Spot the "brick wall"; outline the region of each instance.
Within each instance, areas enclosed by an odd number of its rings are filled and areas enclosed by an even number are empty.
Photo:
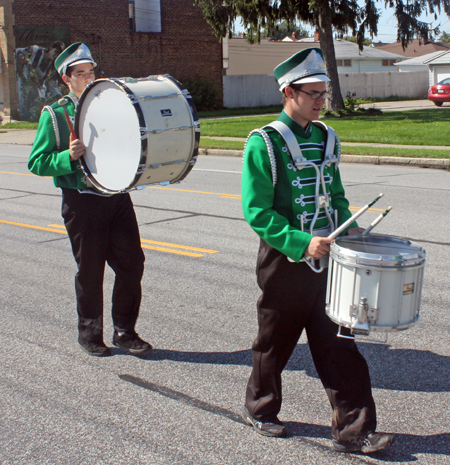
[[[203,17],[201,10],[193,5],[193,0],[161,0],[162,33],[150,33],[130,32],[129,27],[128,0],[32,0],[13,0],[13,9],[16,25],[25,25],[70,26],[71,43],[81,41],[89,45],[98,64],[98,72],[105,77],[143,77],[153,74],[169,74],[181,81],[189,79],[202,78],[211,81],[222,96],[222,47]]]

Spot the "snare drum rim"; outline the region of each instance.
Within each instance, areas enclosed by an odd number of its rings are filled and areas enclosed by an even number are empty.
[[[330,259],[344,265],[350,265],[357,268],[368,267],[372,267],[376,269],[383,268],[390,268],[402,270],[421,267],[425,265],[426,251],[420,245],[412,241],[394,236],[374,235],[369,239],[379,242],[383,241],[401,243],[415,248],[417,252],[406,255],[375,254],[364,252],[359,252],[339,245],[338,243],[350,238],[359,238],[363,236],[346,236],[337,238],[331,245],[330,250]]]
[[[416,324],[420,320],[420,316],[417,312],[417,314],[412,321],[403,324],[395,325],[379,325],[367,322],[369,332],[376,332],[380,333],[387,332],[397,332],[406,330],[410,328]],[[337,317],[330,312],[330,306],[328,303],[326,306],[326,314],[333,322],[339,326],[347,328],[351,330],[352,328],[353,321],[349,323],[349,322]]]

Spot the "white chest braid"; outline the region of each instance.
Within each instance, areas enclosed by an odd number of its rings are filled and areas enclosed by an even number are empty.
[[[315,163],[306,159],[302,153],[297,140],[291,129],[284,123],[280,121],[274,121],[261,129],[257,129],[250,132],[245,145],[247,145],[249,137],[256,132],[262,136],[267,148],[271,165],[272,179],[274,188],[277,182],[277,174],[276,161],[272,141],[264,129],[274,129],[280,134],[285,142],[294,165],[299,170],[308,167],[314,168],[316,172],[315,191],[315,212],[310,224],[309,233],[312,235],[318,235],[325,237],[335,230],[337,226],[336,210],[334,220],[329,213],[330,199],[326,190],[324,170],[333,164],[339,165],[341,151],[341,146],[339,138],[334,130],[320,121],[313,121],[314,124],[326,132],[327,135],[324,158],[322,162],[319,166]],[[325,230],[313,230],[319,214],[322,209],[323,209],[329,222],[330,227]],[[314,271],[321,272],[326,265],[327,257],[323,257],[324,259],[320,261],[320,266],[317,270],[311,260],[304,258],[301,260],[306,262]],[[301,230],[304,231],[304,224],[303,215],[300,216],[301,226]],[[338,149],[338,154],[333,153],[336,145]],[[322,194],[320,194],[320,187],[322,187]]]

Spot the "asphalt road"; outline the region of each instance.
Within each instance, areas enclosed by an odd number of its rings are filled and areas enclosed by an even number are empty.
[[[361,207],[382,191],[385,197],[361,218],[360,225],[367,225],[389,204],[394,208],[375,231],[414,240],[428,250],[420,322],[411,329],[390,335],[386,344],[377,335],[358,344],[370,366],[379,421],[378,430],[394,433],[396,440],[391,448],[372,456],[336,454],[331,447],[329,403],[318,378],[303,335],[284,373],[284,402],[280,416],[290,431],[288,439],[263,438],[241,422],[240,412],[251,364],[250,346],[256,333],[255,303],[259,294],[254,273],[258,239],[242,218],[239,193],[241,159],[228,157],[201,156],[191,174],[182,183],[165,188],[152,187],[132,193],[146,256],[142,306],[137,331],[156,347],[151,354],[138,358],[113,348],[114,356],[103,359],[91,358],[78,348],[73,280],[76,268],[60,215],[60,194],[50,179],[34,177],[27,172],[28,146],[0,145],[0,309],[1,313],[0,436],[0,464],[162,464],[166,465],[261,464],[450,464],[450,349],[449,345],[450,193],[450,172],[409,167],[342,164],[341,171],[352,207]],[[109,346],[112,330],[109,312],[113,275],[108,269],[105,284],[105,341]]]

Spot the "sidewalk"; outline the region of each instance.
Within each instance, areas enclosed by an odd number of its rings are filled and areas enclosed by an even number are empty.
[[[450,170],[450,159],[407,158],[403,157],[376,156],[348,155],[345,154],[345,146],[362,146],[367,145],[381,147],[390,147],[411,148],[435,150],[435,149],[450,150],[450,147],[430,146],[413,146],[411,145],[405,146],[381,144],[347,143],[341,142],[342,150],[341,161],[351,163],[382,164],[403,165],[444,169]],[[8,129],[3,131],[0,126],[0,144],[25,145],[32,145],[36,134],[36,130],[16,129]],[[238,157],[242,156],[243,152],[239,150],[211,149],[200,149],[199,154],[204,155],[231,156]],[[245,138],[239,138],[221,137],[211,138],[204,136],[205,139],[231,140],[245,141]]]

